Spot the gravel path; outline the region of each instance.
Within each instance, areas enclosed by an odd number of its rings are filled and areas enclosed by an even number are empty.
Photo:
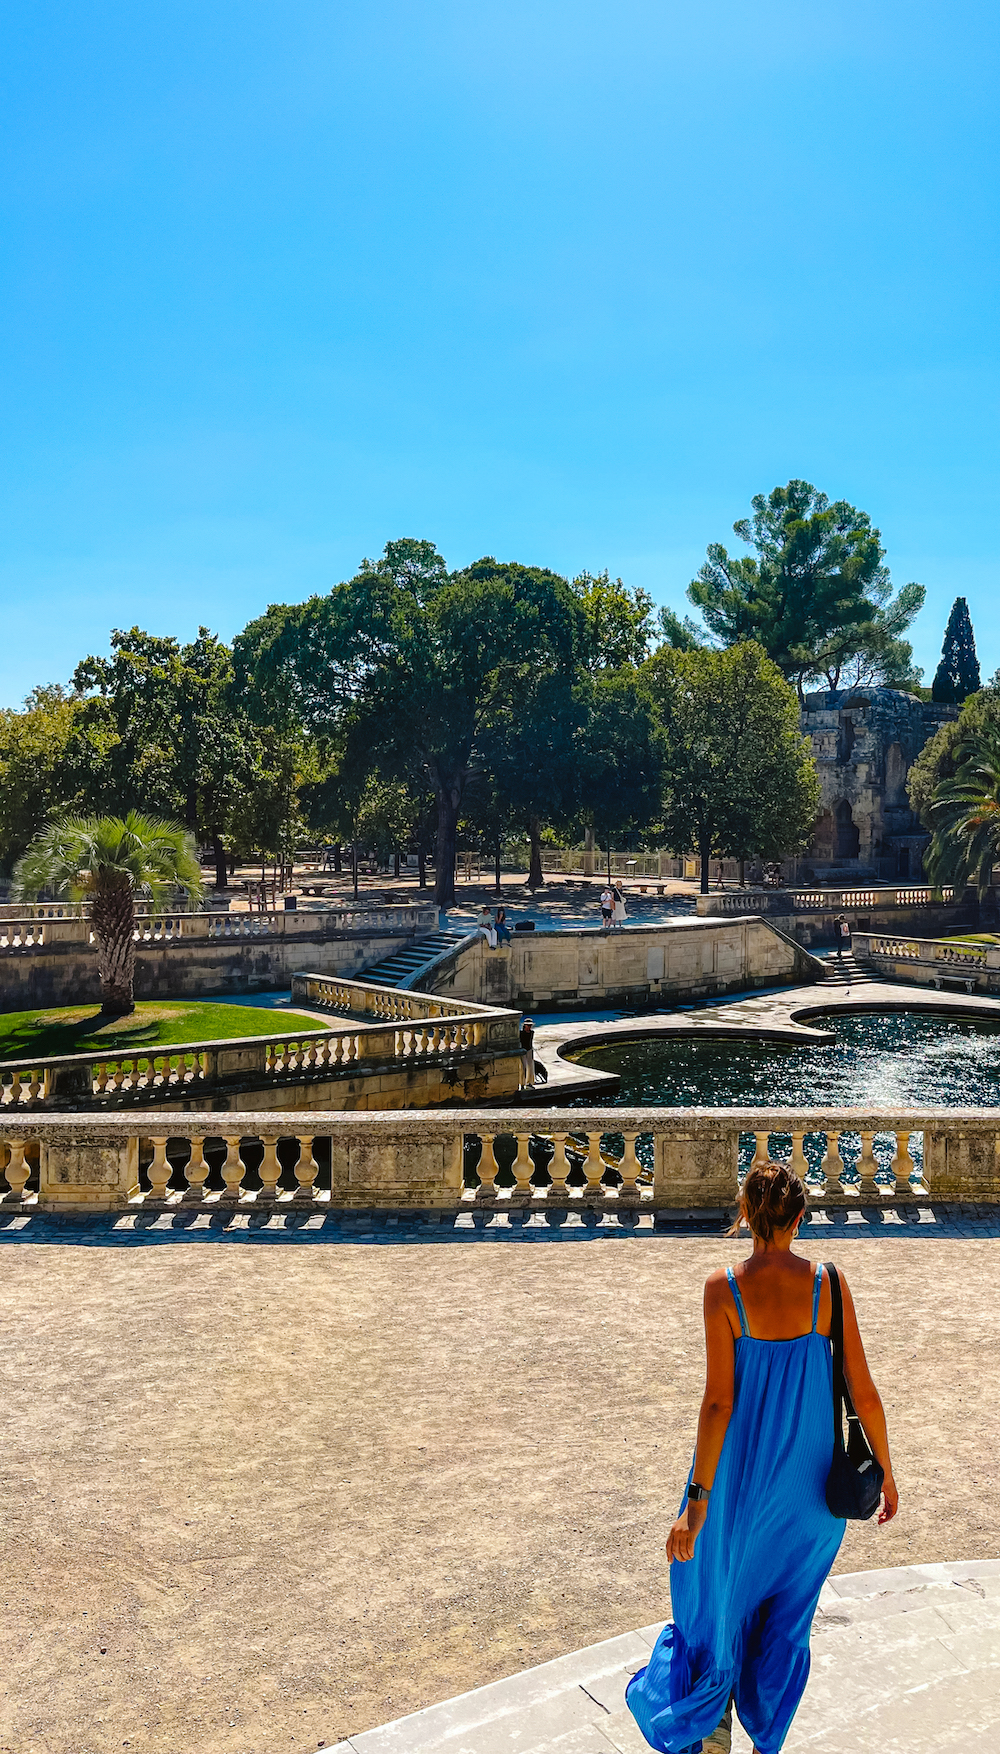
[[[713,1238],[646,1236],[564,1247],[170,1245],[160,1248],[11,1244],[2,1250],[5,1390],[0,1425],[3,1478],[5,1647],[0,1750],[15,1754],[297,1754],[657,1618],[665,1595],[662,1542],[682,1489],[701,1385],[700,1285],[707,1271],[737,1256],[737,1245]],[[995,1558],[1000,1550],[1000,1506],[994,1486],[1000,1419],[992,1378],[1000,1341],[995,1238],[887,1236],[835,1243],[854,1289],[895,1442],[903,1512],[892,1528],[851,1527],[836,1569],[844,1572],[942,1559]]]

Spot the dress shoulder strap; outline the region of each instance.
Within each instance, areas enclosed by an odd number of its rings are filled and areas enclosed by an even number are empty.
[[[727,1277],[740,1320],[742,1336],[751,1337],[743,1301],[734,1272],[727,1267]]]
[[[811,1332],[815,1333],[817,1328],[819,1305],[823,1279],[823,1266],[821,1262],[817,1267],[814,1282]]]

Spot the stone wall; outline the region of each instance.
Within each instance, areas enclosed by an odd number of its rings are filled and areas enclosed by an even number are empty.
[[[686,918],[658,927],[629,927],[615,934],[597,930],[515,933],[510,945],[491,950],[483,937],[458,951],[452,960],[434,972],[435,993],[529,1011],[593,1008],[610,1004],[635,1008],[696,999],[759,987],[814,981],[822,976],[822,965],[764,919],[743,917],[724,922]]]
[[[800,880],[808,880],[808,873],[865,873],[891,879],[919,878],[927,835],[908,806],[906,774],[932,735],[945,723],[957,717],[957,708],[924,701],[906,692],[881,686],[812,692],[806,695],[800,724],[816,758],[821,790],[820,808],[810,847],[790,866]]]
[[[223,926],[213,931],[211,915],[178,916],[157,932],[158,921],[149,922],[149,935],[137,944],[135,990],[137,999],[198,997],[209,994],[246,994],[290,987],[292,974],[304,970],[350,978],[382,957],[437,929],[436,908],[399,906],[369,918],[359,912],[353,925],[349,913],[318,913],[220,916]],[[99,998],[97,960],[87,920],[67,920],[36,926],[19,936],[8,921],[0,942],[0,1011],[96,1002]]]

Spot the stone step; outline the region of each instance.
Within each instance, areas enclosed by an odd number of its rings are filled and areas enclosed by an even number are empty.
[[[994,1754],[1000,1746],[1000,1560],[909,1567],[833,1577],[825,1585],[813,1631],[811,1680],[785,1746],[785,1754]],[[648,1747],[623,1703],[629,1676],[646,1661],[660,1628],[657,1623],[571,1654],[341,1742],[326,1754],[647,1754]],[[733,1754],[750,1754],[751,1741],[737,1723],[733,1736]]]

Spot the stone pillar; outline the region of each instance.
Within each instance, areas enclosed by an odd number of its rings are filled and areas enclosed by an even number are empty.
[[[592,876],[594,872],[595,846],[595,839],[593,826],[586,826],[585,831],[585,840],[583,860],[583,872],[585,876]]]
[[[705,1115],[678,1120],[676,1127],[656,1134],[654,1168],[654,1207],[671,1209],[723,1208],[734,1211],[737,1203],[739,1130]]]
[[[63,1129],[45,1129],[40,1141],[39,1208],[50,1211],[118,1210],[124,1207],[130,1198],[138,1194],[138,1132],[106,1125],[88,1125],[82,1120]]]
[[[923,1129],[924,1151],[923,1178],[933,1198],[941,1200],[994,1202],[1000,1200],[1000,1124],[995,1128],[971,1128],[957,1120],[953,1122],[946,1121],[940,1128],[928,1126]]]

